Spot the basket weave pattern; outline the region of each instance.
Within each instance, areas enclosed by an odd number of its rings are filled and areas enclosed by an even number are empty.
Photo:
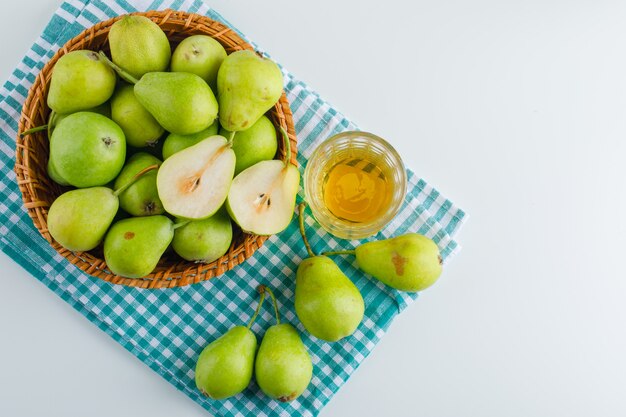
[[[69,41],[50,60],[35,79],[23,108],[19,125],[16,146],[16,160],[15,169],[18,185],[22,193],[24,205],[35,226],[54,249],[83,271],[95,277],[117,284],[147,288],[165,288],[183,286],[207,280],[223,273],[242,263],[264,244],[267,237],[245,234],[238,227],[234,228],[233,241],[227,253],[216,261],[207,264],[188,262],[169,252],[164,255],[155,270],[145,278],[132,279],[114,275],[108,270],[100,247],[88,252],[72,252],[64,248],[50,236],[47,226],[48,208],[57,197],[68,189],[57,184],[48,177],[46,168],[49,154],[49,142],[46,132],[39,132],[20,138],[19,133],[47,123],[50,111],[46,104],[47,95],[53,67],[59,58],[70,51],[84,49],[109,51],[108,33],[113,23],[122,17],[117,17],[95,25]],[[173,47],[189,35],[202,34],[211,36],[223,45],[228,53],[244,49],[253,50],[252,46],[223,24],[203,16],[179,11],[165,10],[134,14],[146,16],[159,25],[166,34]],[[282,127],[287,131],[291,142],[291,162],[295,164],[297,152],[295,130],[291,111],[284,91],[279,101],[267,114],[277,128]],[[280,142],[277,158],[285,158],[285,148]]]

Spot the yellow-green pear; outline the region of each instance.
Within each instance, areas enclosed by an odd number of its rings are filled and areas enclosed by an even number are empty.
[[[122,129],[125,135],[127,144],[134,147],[140,147],[153,146],[164,133],[164,129],[150,113],[138,100],[135,96],[133,86],[128,84],[120,84],[111,99],[111,117]]]
[[[171,70],[174,72],[186,72],[193,73],[199,76],[216,92],[217,74],[220,67],[227,54],[223,46],[215,39],[206,35],[193,35],[186,38],[177,46],[172,55],[171,64]]]
[[[226,57],[219,68],[217,80],[220,125],[229,131],[240,131],[251,127],[260,117],[277,103],[283,91],[283,78],[279,67],[272,61],[259,55],[253,51],[247,50],[240,50],[232,53]]]
[[[240,393],[249,385],[252,377],[257,346],[257,338],[250,329],[257,316],[264,298],[264,293],[262,293],[260,301],[254,314],[247,326],[235,326],[217,339],[207,345],[200,354],[195,367],[195,382],[198,389],[206,396],[212,399],[219,400],[225,399]]]
[[[158,194],[156,183],[157,172],[155,170],[146,173],[136,180],[119,195],[120,205],[122,209],[133,216],[150,216],[164,213],[164,209]],[[151,166],[160,166],[162,162],[154,156],[146,153],[141,152],[131,156],[126,163],[115,182],[115,188],[117,189],[130,182],[143,170]]]
[[[310,334],[322,340],[333,342],[353,334],[363,319],[364,311],[364,300],[358,289],[328,256],[317,256],[313,253],[305,234],[303,217],[305,205],[301,204],[299,208],[300,212],[300,229],[310,257],[302,261],[298,267],[296,276],[295,305],[296,312],[301,322]]]
[[[51,236],[64,247],[72,251],[88,251],[99,245],[117,212],[119,204],[118,199],[113,190],[105,187],[94,187],[90,188],[71,190],[58,197],[52,204],[48,212],[47,225]]]
[[[136,78],[140,78],[148,72],[165,71],[168,67],[171,55],[171,49],[168,38],[159,26],[147,17],[136,15],[126,15],[112,25],[108,35],[112,59],[114,63]]]
[[[200,132],[188,135],[182,135],[171,133],[168,135],[163,143],[162,154],[164,160],[176,153],[180,151],[196,144],[207,138],[218,134],[219,124],[217,119],[212,125]]]
[[[120,220],[111,226],[104,240],[104,255],[107,266],[111,272],[117,275],[130,278],[141,278],[151,273],[157,265],[161,257],[171,242],[174,234],[175,226],[169,218],[162,215],[137,217]]]
[[[177,254],[188,261],[208,263],[212,262],[218,259],[226,253],[230,247],[233,234],[231,221],[225,209],[221,209],[212,216],[206,219],[192,221],[181,227],[176,230],[172,243],[172,247]],[[175,221],[180,224],[180,218]]]
[[[232,148],[236,156],[236,162],[235,175],[263,160],[270,160],[274,158],[277,150],[277,140],[276,129],[268,117],[262,115],[258,121],[249,128],[243,131],[237,132],[233,140]],[[226,138],[231,137],[231,132],[222,128],[219,133]]]
[[[114,179],[120,171],[124,163],[126,152],[126,143],[123,131],[116,123],[106,117],[96,113],[88,112],[78,112],[65,117],[55,128],[50,139],[50,150],[49,163],[53,165],[58,176],[70,184],[80,188],[105,185]]]
[[[272,298],[276,315],[277,324],[270,327],[263,337],[255,362],[255,378],[262,391],[271,398],[284,402],[292,401],[301,395],[310,383],[313,367],[311,358],[295,327],[288,323],[281,324],[276,299],[269,288],[261,286],[260,290],[268,292]]]
[[[97,52],[86,50],[76,50],[68,53],[59,58],[53,69],[47,99],[48,106],[55,112],[59,114],[66,114],[88,109],[98,106],[107,101],[113,93],[116,81],[115,73],[101,58]]]
[[[397,237],[384,240],[368,242],[357,247],[354,252],[360,269],[376,278],[388,286],[399,290],[412,292],[424,290],[436,282],[442,271],[442,259],[437,245],[428,237],[415,233],[409,233]]]

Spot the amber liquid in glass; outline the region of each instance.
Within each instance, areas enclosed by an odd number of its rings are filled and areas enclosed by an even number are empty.
[[[388,210],[393,194],[393,184],[388,180],[389,176],[382,170],[369,153],[362,155],[353,155],[336,163],[328,169],[324,179],[322,188],[324,203],[330,212],[339,219],[354,223],[366,223],[380,217]]]

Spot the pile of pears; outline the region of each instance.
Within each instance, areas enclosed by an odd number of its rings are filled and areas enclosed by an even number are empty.
[[[279,133],[265,114],[278,102],[283,90],[283,75],[275,63],[249,50],[241,50],[228,54],[221,44],[209,36],[195,35],[185,38],[173,50],[163,30],[150,19],[137,15],[126,15],[113,24],[108,35],[110,58],[103,51],[79,50],[64,54],[53,68],[47,100],[51,113],[48,124],[30,131],[47,129],[50,145],[47,169],[50,178],[61,185],[74,188],[52,201],[47,220],[50,235],[69,251],[89,251],[103,244],[105,262],[112,273],[129,278],[141,278],[151,273],[169,247],[187,261],[210,263],[223,256],[233,243],[233,220],[244,232],[262,235],[276,234],[286,228],[293,215],[300,178],[299,170],[290,163],[290,140],[283,129]],[[279,140],[284,141],[286,160],[274,160]]]

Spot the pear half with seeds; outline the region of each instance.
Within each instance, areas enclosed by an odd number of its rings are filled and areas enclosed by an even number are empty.
[[[289,138],[283,129],[283,138],[287,152],[285,161],[275,160],[261,161],[246,169],[236,176],[232,183],[227,200],[227,209],[232,219],[246,232],[261,235],[271,235],[283,231],[289,224],[293,216],[300,179],[299,169],[289,162],[291,154]]]
[[[176,217],[188,219],[203,219],[211,216],[222,206],[227,197],[234,173],[235,167],[235,154],[231,147],[231,143],[222,136],[216,135],[207,138],[198,143],[175,154],[164,161],[157,174],[157,185],[158,193],[165,211]]]

